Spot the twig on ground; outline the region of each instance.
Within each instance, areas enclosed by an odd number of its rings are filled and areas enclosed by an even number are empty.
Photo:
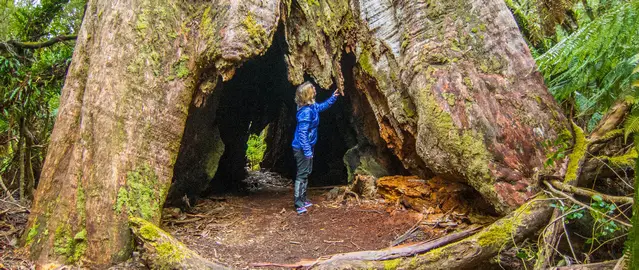
[[[426,217],[429,214],[424,214],[414,225],[403,234],[401,235],[393,241],[392,241],[390,245],[391,247],[396,246],[402,243],[408,239],[419,227],[419,226]]]
[[[323,240],[324,243],[344,243],[344,240],[339,240],[333,241],[327,240]]]
[[[182,220],[166,220],[167,223],[170,223],[175,225],[178,224],[183,224],[195,222],[200,220],[203,218],[197,217],[195,218],[188,219]]]
[[[358,249],[356,250],[360,250],[360,247],[351,240],[350,243]]]

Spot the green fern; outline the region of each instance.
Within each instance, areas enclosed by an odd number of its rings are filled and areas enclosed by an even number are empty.
[[[639,1],[634,1],[620,4],[605,14],[583,27],[539,57],[537,62],[551,92],[560,101],[574,96],[581,113],[593,113],[597,111],[604,111],[618,99],[628,95],[638,96],[632,89],[632,82],[637,78],[637,74],[633,74],[633,70],[637,69],[639,62],[639,12]]]
[[[636,113],[632,113],[634,114],[629,115],[624,124],[624,138],[627,142],[628,135],[639,132],[639,115]]]

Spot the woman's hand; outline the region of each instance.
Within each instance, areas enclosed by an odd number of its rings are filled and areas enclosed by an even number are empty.
[[[340,91],[339,90],[335,90],[333,94],[333,96],[337,97],[341,95]]]

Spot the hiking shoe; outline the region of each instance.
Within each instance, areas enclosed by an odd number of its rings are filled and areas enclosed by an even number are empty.
[[[313,205],[310,201],[306,201],[304,207],[307,208],[313,206]]]
[[[296,211],[298,215],[300,215],[307,212],[307,209],[304,207],[299,207],[301,208],[297,208]]]

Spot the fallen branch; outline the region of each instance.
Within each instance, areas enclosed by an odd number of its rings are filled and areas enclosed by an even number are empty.
[[[228,269],[227,267],[216,262],[212,262],[205,259],[193,251],[189,249],[183,244],[176,239],[153,224],[141,218],[131,217],[129,223],[131,229],[136,238],[142,245],[143,252],[141,257],[151,269]]]
[[[601,197],[605,201],[611,202],[619,204],[633,204],[633,198],[631,197],[617,196],[609,195],[574,186],[565,184],[559,181],[554,180],[550,182],[553,186],[561,190],[572,193],[584,196],[591,197],[597,195]]]
[[[196,217],[194,218],[187,219],[181,220],[165,220],[165,222],[170,223],[175,225],[176,224],[183,224],[190,223],[198,221],[202,219],[201,217]]]

